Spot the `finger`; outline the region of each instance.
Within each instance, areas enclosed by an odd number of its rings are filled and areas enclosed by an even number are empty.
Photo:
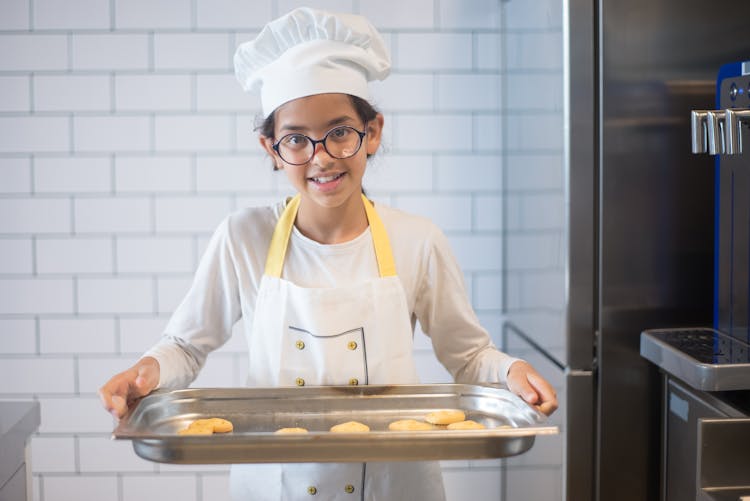
[[[117,395],[113,395],[111,401],[112,399],[112,407],[110,411],[110,414],[117,419],[119,419],[124,416],[128,408],[127,404],[126,399],[121,396]]]
[[[557,408],[557,403],[555,402],[547,401],[547,402],[540,403],[542,404],[536,406],[536,407],[539,411],[547,416],[551,415]]]

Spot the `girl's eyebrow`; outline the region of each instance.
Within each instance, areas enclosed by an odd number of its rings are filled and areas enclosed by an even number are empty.
[[[345,123],[355,121],[355,119],[347,115],[343,115],[330,120],[324,124],[324,127],[328,128]],[[305,126],[293,124],[283,124],[279,129],[283,131],[298,132],[308,130],[309,128]]]

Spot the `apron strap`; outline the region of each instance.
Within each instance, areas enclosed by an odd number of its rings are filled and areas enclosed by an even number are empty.
[[[300,203],[301,198],[299,193],[289,200],[277,223],[272,236],[265,265],[265,274],[272,277],[280,278],[291,233]],[[363,201],[373,241],[380,277],[396,276],[395,264],[388,236],[384,226],[372,202],[362,194]]]

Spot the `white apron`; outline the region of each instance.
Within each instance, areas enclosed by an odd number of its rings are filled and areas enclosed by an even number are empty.
[[[281,278],[284,259],[300,201],[299,194],[288,203],[277,224],[270,243],[264,275],[260,283],[251,333],[248,340],[249,360],[248,386],[254,387],[380,384],[406,384],[418,382],[412,351],[413,335],[405,293],[398,277],[386,231],[371,202],[362,196],[373,240],[380,276],[359,284],[337,288],[303,288]],[[406,462],[402,463],[356,463],[246,464],[232,466],[231,491],[233,500],[373,500],[391,501],[400,499],[439,501],[445,499],[439,463],[433,462]]]

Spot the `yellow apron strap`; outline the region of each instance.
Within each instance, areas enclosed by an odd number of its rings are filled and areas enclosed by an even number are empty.
[[[288,202],[274,230],[271,240],[265,265],[265,275],[280,278],[289,240],[301,199],[299,193]],[[372,203],[363,194],[362,197],[374,245],[380,277],[396,276],[396,269],[387,232]]]
[[[363,193],[362,197],[373,240],[380,277],[396,276],[396,268],[389,239],[384,226],[372,202],[367,199]]]

